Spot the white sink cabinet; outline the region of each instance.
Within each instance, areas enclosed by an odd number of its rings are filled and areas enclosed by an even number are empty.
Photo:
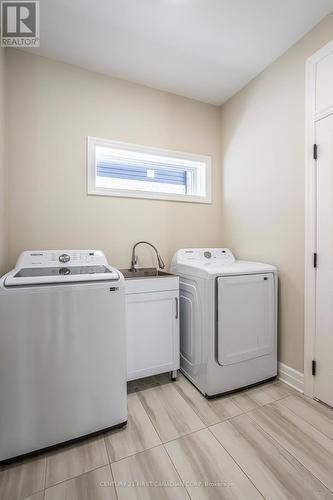
[[[179,276],[164,276],[160,277],[126,279],[127,348],[127,377],[128,381],[167,372],[172,372],[172,378],[175,378],[179,367]]]

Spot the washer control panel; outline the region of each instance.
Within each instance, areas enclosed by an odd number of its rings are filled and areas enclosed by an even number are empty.
[[[65,264],[70,266],[95,265],[107,265],[107,261],[103,252],[99,250],[48,250],[44,251],[26,251],[21,254],[16,264],[16,267],[27,267],[31,268],[36,267],[64,267]]]
[[[177,263],[189,263],[194,261],[202,264],[209,263],[220,264],[227,263],[231,263],[235,262],[235,258],[230,249],[224,248],[199,248],[195,249],[184,249],[178,250],[177,255]]]

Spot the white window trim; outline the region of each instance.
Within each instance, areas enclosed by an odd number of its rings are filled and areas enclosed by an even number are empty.
[[[92,195],[137,198],[197,203],[212,204],[211,187],[211,157],[206,155],[202,155],[150,147],[122,142],[88,136],[87,141],[87,194]],[[119,148],[130,151],[135,151],[173,157],[188,160],[204,162],[206,166],[206,194],[204,197],[192,195],[174,194],[146,191],[139,191],[119,189],[96,187],[95,180],[95,150],[96,146],[103,147],[112,147]]]

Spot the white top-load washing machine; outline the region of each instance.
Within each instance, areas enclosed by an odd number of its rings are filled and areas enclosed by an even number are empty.
[[[109,266],[103,252],[94,250],[58,251],[25,251],[20,257],[15,268],[0,280],[0,461],[6,461],[15,457],[46,448],[106,429],[123,425],[127,421],[125,299],[124,277],[117,270]]]
[[[173,256],[171,270],[180,277],[180,367],[189,380],[204,394],[209,397],[229,392],[271,379],[277,375],[277,270],[273,265],[236,260],[230,250],[225,248],[181,249]]]

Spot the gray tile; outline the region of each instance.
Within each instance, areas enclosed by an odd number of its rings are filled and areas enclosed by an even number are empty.
[[[302,396],[290,396],[281,400],[281,403],[303,419],[312,425],[328,437],[333,440],[333,409],[329,408],[318,402]]]
[[[110,461],[113,462],[149,448],[159,445],[161,441],[152,424],[137,394],[133,393],[128,395],[128,421],[127,426],[121,429],[110,432],[105,437],[108,452]]]
[[[242,411],[246,412],[255,409],[259,407],[259,405],[251,396],[247,391],[242,391],[233,396],[232,398],[235,403]]]
[[[183,375],[180,375],[178,379],[174,384],[179,393],[198,415],[204,423],[208,426],[238,415],[242,413],[242,411],[239,406],[238,407],[230,396],[208,399],[203,396]]]
[[[268,399],[272,400],[268,402],[271,402],[280,400],[289,395],[293,395],[298,393],[288,385],[278,380],[275,380],[262,386],[264,392],[266,397],[266,401]],[[260,398],[258,399],[259,403],[260,403]],[[266,402],[262,404],[267,404]]]
[[[117,492],[118,500],[156,500],[160,499],[171,500],[188,500],[188,496],[174,467],[163,446],[159,446],[132,456],[114,463],[111,465]]]
[[[247,413],[256,423],[308,469],[314,475],[328,488],[333,492],[333,442],[320,432],[284,406],[280,401]]]
[[[295,393],[290,387],[283,383],[279,381],[274,381],[265,384],[259,385],[250,389],[243,391],[241,391],[233,396],[234,402],[245,412],[281,399],[289,395]]]
[[[37,493],[36,493],[28,497],[26,497],[22,500],[44,500],[44,491],[42,491]]]
[[[116,500],[116,495],[110,468],[111,466],[107,465],[84,474],[56,485],[45,490],[45,500]]]
[[[0,470],[0,500],[15,500],[23,498],[33,494],[43,489],[44,487],[46,460],[44,456],[40,458],[32,459],[2,467]]]
[[[203,428],[204,424],[194,411],[180,395],[173,384],[169,384],[160,386],[140,392],[138,394],[142,403],[150,418],[162,441],[165,442],[194,431]]]
[[[306,498],[313,499],[333,498],[333,494],[298,461],[266,433],[247,415],[241,415],[229,421],[215,425],[209,428],[224,447],[256,486],[265,498],[269,500],[281,499],[295,499],[302,500]]]
[[[166,444],[165,447],[173,462],[190,495],[192,500],[225,498],[236,499],[262,499],[261,495],[222,446],[208,429],[204,429]]]
[[[109,463],[105,443],[103,437],[97,437],[71,446],[67,446],[57,451],[52,453],[47,456],[46,487],[48,487],[56,484],[107,464]]]

